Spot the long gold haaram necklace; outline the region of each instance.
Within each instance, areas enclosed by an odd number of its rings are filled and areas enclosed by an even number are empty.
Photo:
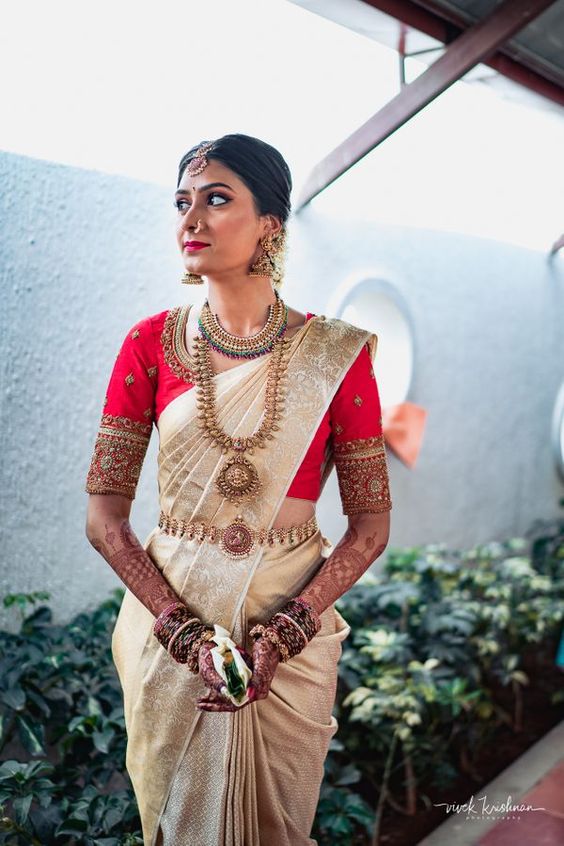
[[[208,340],[200,335],[194,338],[194,374],[198,396],[197,400],[199,424],[209,438],[221,447],[223,454],[231,451],[235,454],[224,463],[216,480],[216,486],[221,494],[231,502],[238,503],[255,497],[259,492],[261,485],[256,467],[245,457],[245,453],[253,454],[256,447],[263,448],[275,437],[273,433],[279,429],[277,422],[280,418],[284,399],[289,340],[282,335],[275,337],[272,342],[272,357],[268,363],[265,404],[265,409],[259,428],[250,436],[234,437],[227,434],[220,425],[217,418],[217,404]]]

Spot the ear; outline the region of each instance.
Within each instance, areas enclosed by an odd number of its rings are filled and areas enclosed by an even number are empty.
[[[265,215],[265,223],[263,229],[262,238],[269,234],[273,237],[277,235],[282,229],[282,224],[279,218],[272,214],[267,214],[269,215]]]

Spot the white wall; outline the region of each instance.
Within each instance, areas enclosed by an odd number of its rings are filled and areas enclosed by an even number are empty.
[[[393,503],[390,547],[444,541],[460,548],[525,532],[534,519],[558,515],[558,499],[564,491],[553,465],[549,436],[554,402],[564,374],[564,255],[549,261],[543,253],[489,240],[449,233],[323,218],[306,207],[295,236],[300,278],[313,280],[314,290],[299,298],[301,302],[319,303],[321,312],[331,290],[356,269],[373,268],[374,276],[392,282],[407,305],[414,332],[415,362],[412,385],[406,399],[427,409],[423,446],[414,469],[409,469],[388,450]],[[386,336],[381,334],[378,347],[382,351]],[[378,351],[374,368],[378,380]]]
[[[120,580],[88,544],[84,531],[87,496],[83,489],[111,368],[125,332],[139,318],[204,295],[180,284],[182,262],[174,238],[173,190],[122,178],[1,152],[0,173],[3,189],[0,238],[2,300],[1,469],[2,553],[0,594],[49,589],[58,620],[103,600]],[[393,501],[391,547],[441,541],[460,547],[524,532],[534,518],[555,515],[562,487],[552,465],[549,436],[552,408],[563,371],[564,258],[548,263],[543,254],[478,238],[324,217],[309,206],[290,225],[288,270],[283,295],[291,306],[323,314],[334,288],[357,268],[374,268],[374,274],[395,284],[408,305],[415,333],[415,371],[408,400],[424,406],[428,413],[423,447],[415,468],[410,470],[388,451]],[[143,541],[158,517],[156,474],[157,433],[155,429],[132,510],[132,527]],[[333,474],[317,511],[323,532],[337,542],[345,527]]]

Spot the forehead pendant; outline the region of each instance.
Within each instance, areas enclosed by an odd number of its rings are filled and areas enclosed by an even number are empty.
[[[201,145],[196,151],[194,158],[190,160],[186,168],[187,173],[191,176],[195,176],[202,172],[208,166],[208,160],[205,154],[212,149],[214,141],[211,142],[207,142]]]

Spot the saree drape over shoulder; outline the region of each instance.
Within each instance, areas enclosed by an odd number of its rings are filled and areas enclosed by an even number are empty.
[[[316,843],[310,838],[329,742],[339,726],[332,712],[336,695],[337,665],[350,626],[332,605],[323,612],[321,630],[298,656],[278,665],[268,697],[236,712],[198,712],[195,701],[207,690],[201,679],[173,660],[153,635],[154,616],[128,589],[113,632],[112,652],[123,690],[128,741],[126,763],[139,806],[145,846],[303,846]],[[239,515],[251,528],[271,529],[298,467],[348,368],[367,342],[373,359],[378,337],[342,320],[313,317],[291,340],[287,371],[288,389],[279,429],[265,449],[257,449],[252,458],[262,483],[260,497],[241,505],[223,499],[214,482],[225,456],[206,439],[197,424],[196,390],[183,391],[164,408],[159,419],[158,485],[161,510],[179,521],[199,521],[226,527]],[[230,631],[234,640],[253,651],[247,632],[256,622],[264,622],[312,579],[327,555],[328,544],[318,530],[308,538],[283,545],[254,545],[246,559],[228,557],[217,543],[167,533],[156,527],[143,544],[153,562],[185,604],[207,624],[219,623]],[[229,434],[245,436],[256,430],[264,410],[268,354],[214,376],[219,422]],[[323,470],[323,483],[333,465],[333,454],[327,449]]]

